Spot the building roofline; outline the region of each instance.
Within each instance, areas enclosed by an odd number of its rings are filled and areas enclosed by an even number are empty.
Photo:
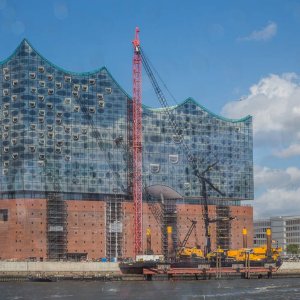
[[[57,65],[46,58],[38,51],[32,45],[25,37],[13,52],[12,54],[2,61],[0,61],[0,66],[6,63],[16,55],[21,46],[25,43],[27,43],[36,53],[38,55],[45,61],[53,67],[67,74],[73,75],[86,76],[93,75],[101,72],[102,71],[106,71],[110,77],[111,77],[114,82],[121,90],[127,97],[131,99],[131,96],[122,88],[118,82],[112,75],[109,71],[106,66],[103,66],[99,68],[95,69],[91,71],[81,72],[76,72],[68,70],[65,69]]]
[[[129,95],[121,86],[118,82],[112,75],[109,71],[106,66],[103,66],[94,70],[85,72],[76,72],[67,70],[53,63],[42,55],[32,45],[25,37],[12,54],[2,61],[0,61],[0,66],[6,63],[17,54],[18,51],[23,44],[26,43],[44,60],[53,67],[65,73],[72,75],[86,76],[93,75],[102,71],[106,71],[111,78],[121,91],[132,101],[132,96]],[[239,119],[232,119],[221,116],[214,113],[209,110],[199,103],[192,97],[188,97],[188,98],[178,104],[174,106],[170,106],[168,109],[172,110],[178,108],[182,106],[188,102],[192,102],[210,115],[216,118],[226,122],[236,123],[240,122],[244,122],[252,118],[250,115]],[[143,109],[155,112],[163,112],[165,108],[152,108],[143,104]]]
[[[193,103],[200,108],[212,116],[223,121],[227,122],[236,123],[240,122],[244,122],[250,119],[252,119],[252,116],[249,115],[245,117],[238,119],[232,119],[221,116],[214,113],[209,110],[205,107],[199,103],[193,98],[192,97],[188,97],[187,99],[176,105],[168,107],[169,110],[174,110],[181,107],[182,106],[188,102],[192,102]],[[142,107],[150,111],[157,112],[162,112],[166,109],[164,108],[152,108],[148,106],[144,105]]]

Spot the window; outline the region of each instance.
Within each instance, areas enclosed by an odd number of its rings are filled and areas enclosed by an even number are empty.
[[[12,157],[15,161],[18,157],[18,153],[13,153],[12,156]]]
[[[103,94],[97,93],[97,96],[98,100],[103,100],[104,99]]]
[[[13,121],[12,119],[13,123],[17,123],[18,121],[18,117],[13,117]]]
[[[150,164],[150,171],[153,173],[158,173],[160,170],[160,165],[158,164]]]
[[[11,97],[12,101],[16,101],[17,99],[17,95],[12,95]]]
[[[76,91],[79,91],[80,89],[80,85],[78,84],[74,84],[73,88],[75,92]]]
[[[9,95],[9,90],[7,89],[3,89],[3,96],[5,96]]]
[[[0,209],[0,221],[8,221],[8,209]]]
[[[89,79],[89,84],[94,85],[95,83],[95,79]]]
[[[79,112],[79,106],[74,106],[74,112]]]
[[[173,140],[175,144],[178,144],[182,142],[182,135],[173,135]]]
[[[38,69],[39,72],[42,73],[44,72],[44,67],[43,66],[39,66]]]
[[[3,165],[6,169],[9,165],[9,161],[4,161]]]
[[[90,113],[95,113],[95,111],[96,111],[94,107],[90,107],[89,110]]]
[[[34,145],[30,145],[29,148],[30,152],[34,153],[35,151],[35,146]]]
[[[50,109],[54,108],[53,107],[53,104],[51,103],[47,103],[47,107]]]
[[[78,91],[72,91],[72,93],[74,97],[78,97],[79,94]]]
[[[40,101],[44,101],[44,96],[42,95],[38,95],[39,102]]]
[[[107,94],[111,94],[112,90],[111,88],[107,87],[106,86],[105,91]]]
[[[189,189],[190,187],[190,183],[186,182],[185,184],[184,182],[184,187],[185,189]]]
[[[86,85],[82,85],[82,90],[85,92],[89,91],[88,90],[88,86]]]
[[[61,82],[57,82],[56,83],[55,82],[56,88],[60,89],[62,87],[62,83]]]
[[[55,150],[56,153],[59,154],[61,153],[61,148],[60,147],[56,147]]]
[[[173,164],[179,163],[178,162],[178,155],[169,155],[169,161]]]
[[[65,76],[65,82],[71,83],[71,77],[69,76]]]
[[[39,113],[40,116],[45,116],[45,111],[44,110],[40,110]]]
[[[39,86],[41,87],[45,87],[45,81],[39,81]]]
[[[49,81],[52,81],[53,77],[53,75],[52,74],[48,74],[47,77]]]
[[[34,108],[35,108],[35,102],[31,101],[29,103],[29,107]]]
[[[71,104],[71,98],[65,98],[64,103],[67,104]]]
[[[30,72],[29,75],[30,79],[35,79],[36,78],[36,74],[34,72]]]
[[[10,80],[10,75],[5,75],[4,78],[7,82],[8,81]]]
[[[42,160],[38,161],[38,165],[41,167],[43,167],[45,165],[44,161],[40,161]]]
[[[17,86],[18,82],[18,80],[13,80],[12,83],[13,86]]]
[[[37,89],[35,87],[31,87],[31,91],[32,93],[36,93]]]
[[[105,104],[105,101],[104,100],[100,100],[99,102],[99,106],[100,108],[104,108]]]
[[[9,72],[9,68],[3,68],[3,74],[8,74]]]
[[[48,95],[53,95],[54,91],[53,89],[48,89]]]

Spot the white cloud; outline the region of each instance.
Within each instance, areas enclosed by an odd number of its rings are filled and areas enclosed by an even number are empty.
[[[269,22],[269,24],[260,30],[256,30],[251,33],[250,35],[239,39],[239,40],[248,41],[266,41],[271,39],[276,35],[277,31],[277,24],[274,22]]]
[[[278,151],[275,152],[275,155],[282,158],[286,158],[294,156],[299,156],[300,154],[300,144],[292,144],[286,148],[282,150]]]
[[[249,114],[253,116],[253,123],[254,135],[256,142],[270,143],[276,141],[276,145],[285,148],[299,138],[300,119],[299,115],[300,111],[300,84],[298,76],[294,73],[287,73],[280,75],[272,74],[262,79],[251,87],[249,93],[240,101],[236,101],[230,102],[223,107],[222,114],[231,118],[240,118]],[[289,155],[285,153],[281,155]]]
[[[256,199],[256,203],[254,211],[254,215],[256,218],[259,217],[278,216],[283,215],[299,215],[300,211],[300,188],[295,189],[277,188],[272,188],[274,189],[269,189],[264,193]]]
[[[260,217],[282,215],[295,215],[300,213],[300,169],[295,167],[291,167],[284,169],[273,169],[259,166],[255,166],[254,171],[255,185],[256,189],[264,188],[264,192],[255,199],[254,207],[255,217]]]
[[[300,169],[293,167],[289,167],[285,169],[274,169],[266,167],[254,166],[254,180],[256,189],[262,188],[266,189],[281,188],[291,188],[300,187]]]

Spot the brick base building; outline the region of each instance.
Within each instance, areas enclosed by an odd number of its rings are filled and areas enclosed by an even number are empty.
[[[0,211],[7,211],[6,218],[0,221],[0,258],[20,260],[31,258],[38,259],[47,259],[46,199],[9,199],[0,201]],[[97,259],[107,257],[108,237],[110,230],[106,224],[107,214],[105,201],[89,201],[67,200],[67,252],[74,254],[86,254],[87,259]],[[175,209],[176,219],[177,240],[175,244],[183,240],[191,224],[190,219],[198,222],[188,241],[187,246],[194,246],[199,245],[203,250],[205,243],[205,232],[202,214],[204,206],[195,204],[177,204]],[[242,246],[242,230],[245,226],[248,230],[248,245],[252,247],[253,233],[253,211],[251,206],[230,206],[231,215],[238,217],[231,221],[230,240],[231,248],[237,248]],[[123,202],[122,207],[122,223],[117,246],[122,257],[134,257],[134,237],[133,233],[134,223],[133,202]],[[146,250],[146,229],[151,228],[151,248],[155,254],[161,254],[163,250],[161,228],[151,211],[148,204],[143,204],[143,229],[144,234],[143,243],[143,249]],[[216,223],[210,225],[212,240],[212,249],[216,249]],[[209,213],[212,218],[216,213],[216,206],[209,205]]]

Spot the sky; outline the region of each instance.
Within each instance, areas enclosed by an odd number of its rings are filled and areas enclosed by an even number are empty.
[[[44,57],[67,70],[80,72],[89,71],[106,66],[118,82],[128,93],[132,94],[132,41],[136,25],[140,27],[140,37],[143,49],[165,84],[179,103],[190,96],[214,113],[231,118],[241,118],[249,114],[253,116],[254,139],[254,160],[255,200],[250,203],[254,206],[254,214],[256,218],[278,215],[295,215],[300,213],[300,111],[300,1],[290,0],[230,0],[190,1],[142,0],[136,1],[126,0],[78,0],[36,1],[0,0],[0,60],[3,60],[11,54],[23,38],[27,38],[30,42]],[[143,103],[153,107],[160,106],[145,75],[143,81]]]

